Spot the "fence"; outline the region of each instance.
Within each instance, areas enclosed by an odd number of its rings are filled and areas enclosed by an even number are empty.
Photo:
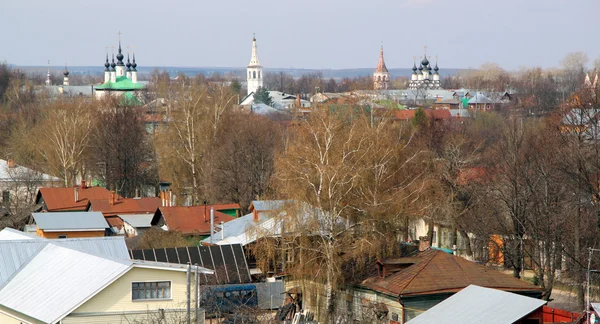
[[[567,311],[546,306],[543,306],[543,319],[544,323],[569,323],[573,322],[579,318],[580,314]]]

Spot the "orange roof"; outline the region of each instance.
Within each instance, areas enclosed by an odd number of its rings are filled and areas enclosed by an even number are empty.
[[[482,167],[474,167],[462,170],[461,170],[458,176],[458,185],[465,185],[474,182],[484,182],[489,176],[489,175],[486,169]]]
[[[161,204],[161,199],[158,197],[148,197],[146,198],[117,198],[113,206],[110,204],[108,199],[96,200],[90,200],[91,210],[102,212],[104,216],[113,216],[121,214],[142,214],[147,213],[153,215]]]
[[[241,209],[240,205],[236,203],[232,203],[228,204],[218,204],[208,205],[206,206],[214,208],[217,211],[221,210],[236,209]]]
[[[450,119],[452,116],[450,111],[445,109],[431,110],[433,109],[425,109],[423,110],[428,118],[432,118],[436,120],[445,119]],[[417,110],[412,109],[410,110],[394,110],[394,119],[399,120],[409,120],[413,118]]]
[[[120,217],[116,216],[108,216],[110,217],[105,217],[105,219],[111,227],[115,227],[119,229],[120,229],[124,226],[124,222],[123,221]]]
[[[89,200],[96,199],[103,199],[108,200],[110,195],[110,191],[102,187],[88,187],[84,188],[77,186],[76,187],[54,188],[40,188],[36,201],[39,202],[41,197],[43,199],[48,211],[86,211]],[[75,202],[75,188],[78,188],[78,200]]]
[[[484,287],[516,292],[521,291],[541,291],[541,289],[531,284],[490,268],[440,250],[429,249],[418,254],[416,258],[411,257],[415,263],[408,267],[385,278],[377,277],[371,277],[362,282],[361,286],[393,296],[409,296],[456,292],[472,284]]]
[[[210,208],[214,206],[207,205],[206,212],[204,206],[181,206],[159,207],[152,221],[152,225],[157,225],[160,217],[162,217],[169,230],[179,231],[186,235],[210,235]],[[236,218],[215,210],[214,215],[214,220],[215,226],[223,222],[228,222]]]

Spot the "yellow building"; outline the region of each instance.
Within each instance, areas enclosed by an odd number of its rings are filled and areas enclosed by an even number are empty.
[[[70,247],[57,241],[32,238],[25,240],[19,238],[5,239],[0,234],[0,258],[13,260],[14,262],[0,264],[0,323],[87,323],[149,323],[161,318],[165,323],[177,323],[185,318],[187,302],[187,266],[126,259],[111,258],[105,255],[97,255]],[[212,270],[200,267],[192,267],[190,271],[198,271],[201,276],[214,274]],[[195,287],[194,274],[191,273],[191,287]],[[195,301],[192,292],[191,308],[195,310]]]

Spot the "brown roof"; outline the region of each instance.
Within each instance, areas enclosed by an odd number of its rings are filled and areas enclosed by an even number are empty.
[[[38,202],[41,196],[44,200],[48,211],[82,211],[86,210],[90,199],[103,199],[108,200],[110,195],[110,191],[102,187],[86,187],[84,188],[77,186],[76,187],[54,188],[40,188],[37,199]],[[75,202],[75,188],[78,188],[78,200]]]
[[[429,249],[418,254],[414,264],[405,269],[383,278],[379,277],[371,277],[362,282],[361,286],[395,297],[401,296],[409,296],[456,292],[472,284],[484,287],[516,292],[521,291],[541,291],[540,288],[521,280],[487,267],[447,253],[439,250]]]
[[[109,216],[113,216],[121,214],[142,214],[147,213],[153,215],[161,204],[161,199],[158,197],[147,197],[145,198],[116,198],[115,203],[111,205],[108,199],[97,200],[93,199],[90,202],[91,210],[102,212],[105,217]]]
[[[204,206],[180,206],[162,207],[158,208],[152,221],[152,225],[157,225],[161,215],[169,230],[179,231],[186,235],[210,235],[210,208],[213,206],[207,205],[206,212]],[[223,222],[227,222],[236,218],[215,210],[214,215],[214,220],[215,226]]]
[[[231,203],[229,204],[219,204],[207,205],[209,208],[210,209],[211,207],[215,209],[217,211],[221,210],[236,209],[241,209],[240,205],[236,203]]]

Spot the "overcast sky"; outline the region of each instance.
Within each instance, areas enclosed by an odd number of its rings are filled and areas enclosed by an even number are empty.
[[[263,66],[274,68],[359,68],[376,67],[381,41],[384,45],[387,68],[407,68],[412,66],[412,57],[423,55],[423,46],[427,44],[429,55],[439,55],[439,67],[464,68],[477,67],[486,62],[494,62],[510,70],[525,66],[558,67],[561,58],[569,52],[585,51],[592,60],[600,56],[600,0],[305,0],[151,0],[137,1],[41,0],[0,1],[0,60],[19,65],[45,65],[48,59],[52,65],[103,65],[106,46],[117,45],[117,32],[121,30],[123,47],[134,45],[138,66],[245,67],[250,59],[252,33],[256,32],[260,60]]]

